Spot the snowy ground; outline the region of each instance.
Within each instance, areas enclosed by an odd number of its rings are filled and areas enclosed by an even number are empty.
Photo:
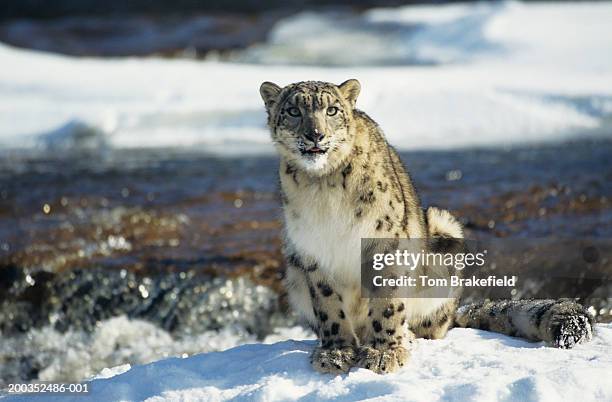
[[[470,329],[453,329],[444,340],[419,340],[409,364],[397,373],[381,376],[361,368],[342,376],[321,375],[314,372],[309,365],[308,355],[314,345],[314,341],[286,341],[273,344],[249,344],[224,351],[198,355],[187,358],[174,358],[132,368],[128,365],[102,371],[101,378],[89,382],[92,392],[86,400],[148,400],[152,401],[173,400],[203,400],[207,401],[246,400],[276,401],[297,399],[311,401],[326,399],[354,401],[371,398],[382,401],[555,401],[612,401],[612,383],[608,377],[612,366],[612,324],[601,324],[596,327],[596,336],[591,343],[579,346],[572,350],[560,350],[506,336]],[[74,401],[85,400],[82,396],[75,396]]]
[[[37,380],[42,381],[82,381],[108,369],[106,368],[129,363],[135,365],[150,363],[160,359],[176,356],[186,357],[195,354],[228,349],[243,344],[257,342],[257,338],[242,328],[229,326],[219,331],[207,331],[195,334],[176,337],[152,323],[137,319],[129,319],[125,316],[119,316],[101,321],[91,333],[82,330],[72,329],[63,333],[50,326],[32,330],[25,335],[3,336],[0,345],[0,390],[7,384],[15,381],[15,373],[20,371],[19,365],[29,363],[37,368]],[[315,336],[300,327],[277,328],[274,333],[267,336],[262,342],[269,343],[290,339],[302,339]]]
[[[385,130],[392,143],[402,149],[435,148],[542,141],[589,134],[609,134],[612,118],[612,53],[609,39],[612,35],[612,3],[568,3],[524,4],[515,2],[461,4],[372,10],[358,17],[305,13],[280,21],[271,33],[270,42],[236,55],[235,59],[244,63],[146,58],[108,59],[74,58],[21,50],[0,45],[0,148],[46,148],[78,146],[143,147],[183,146],[221,153],[270,152],[271,146],[264,126],[265,116],[258,90],[260,82],[270,80],[283,84],[308,79],[327,80],[338,83],[348,78],[359,78],[363,89],[357,105],[375,118]],[[294,40],[296,33],[321,33]]]

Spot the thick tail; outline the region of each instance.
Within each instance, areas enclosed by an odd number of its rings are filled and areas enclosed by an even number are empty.
[[[593,318],[581,304],[569,299],[562,299],[558,300],[509,300],[491,301],[467,305],[461,307],[457,309],[455,320],[455,326],[487,330],[534,341],[544,341],[548,344],[560,348],[571,348],[578,344],[591,340],[593,332]]]
[[[425,218],[429,236],[433,238],[446,238],[463,239],[463,230],[462,226],[459,222],[449,211],[430,206],[425,212]]]
[[[487,330],[534,341],[543,341],[553,346],[561,348],[571,348],[578,344],[592,339],[593,329],[593,318],[581,304],[569,299],[551,300],[535,300],[505,300],[484,302],[462,306],[456,310],[455,321],[455,326]],[[464,238],[461,224],[447,211],[430,206],[425,213],[425,217],[433,249],[448,252],[457,252],[461,250],[462,245],[455,240]],[[448,325],[439,328],[446,332]],[[449,302],[448,306],[454,306],[453,302]],[[425,322],[432,323],[428,318]]]

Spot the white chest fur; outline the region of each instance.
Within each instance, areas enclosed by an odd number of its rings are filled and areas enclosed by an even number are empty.
[[[289,204],[285,209],[285,214],[287,235],[295,248],[300,252],[314,259],[322,271],[326,272],[336,281],[348,284],[358,284],[360,276],[360,256],[361,238],[375,237],[374,224],[363,217],[359,219],[355,218],[356,207],[345,190],[340,186],[330,187],[323,183],[302,185],[296,188],[292,188],[288,195]],[[288,186],[294,187],[290,182]]]

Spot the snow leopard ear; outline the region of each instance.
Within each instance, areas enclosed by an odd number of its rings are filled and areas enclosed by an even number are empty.
[[[260,94],[264,102],[267,109],[270,109],[276,102],[280,93],[281,89],[279,86],[271,82],[265,81],[267,82],[262,83],[260,87]]]
[[[355,79],[349,79],[338,86],[341,93],[350,104],[354,107],[361,88],[359,81]]]

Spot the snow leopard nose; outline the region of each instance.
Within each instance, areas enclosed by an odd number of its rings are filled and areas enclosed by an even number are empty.
[[[309,140],[315,143],[315,144],[321,141],[321,140],[326,136],[317,129],[315,129],[311,132],[305,133],[304,136]]]

